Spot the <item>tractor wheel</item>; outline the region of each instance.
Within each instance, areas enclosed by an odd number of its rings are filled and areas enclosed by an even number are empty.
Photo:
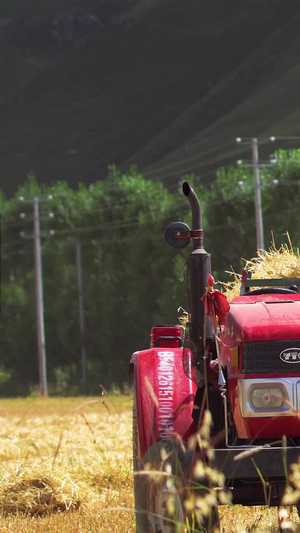
[[[133,422],[132,426],[133,430],[133,458],[134,480],[134,490],[135,508],[136,530],[137,533],[148,533],[149,529],[145,523],[145,518],[143,514],[143,510],[141,507],[139,494],[140,490],[141,476],[138,475],[138,473],[141,469],[142,465],[140,450],[139,446],[138,427],[135,396],[133,402]]]
[[[194,453],[175,440],[169,440],[154,444],[146,453],[141,464],[140,475],[136,476],[137,491],[136,496],[136,515],[137,533],[163,533],[210,532],[217,531],[219,526],[218,514],[215,506],[211,511],[210,515],[202,519],[199,508],[195,511],[195,498],[201,498],[201,493],[207,494],[207,489],[200,489],[191,479],[192,471],[195,459]]]

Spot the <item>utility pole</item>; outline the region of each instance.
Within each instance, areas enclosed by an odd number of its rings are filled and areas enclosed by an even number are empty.
[[[243,138],[239,137],[235,139],[237,143],[246,143],[251,144],[252,150],[252,164],[241,165],[242,161],[236,162],[242,167],[249,167],[253,168],[254,176],[255,209],[256,231],[257,246],[258,250],[264,250],[264,242],[263,219],[262,212],[261,191],[260,176],[259,171],[260,167],[272,166],[274,162],[259,164],[258,143],[273,143],[277,141],[300,141],[300,136],[271,136],[269,137],[260,137],[259,139],[256,137],[251,138],[247,137]]]
[[[42,265],[41,246],[40,226],[39,203],[38,199],[36,196],[33,200],[33,212],[34,234],[35,269],[36,287],[36,301],[37,323],[38,354],[39,381],[41,396],[47,396],[47,385],[46,362],[45,334],[44,325],[44,313],[43,290]]]
[[[261,190],[259,168],[258,141],[257,138],[252,138],[251,142],[252,148],[252,163],[254,175],[254,181],[255,203],[255,208],[256,230],[257,246],[258,250],[264,250],[264,245],[263,222],[262,211],[261,194]]]
[[[78,239],[76,242],[76,256],[77,278],[79,301],[79,313],[80,333],[81,349],[82,371],[82,377],[83,389],[87,393],[88,379],[87,356],[85,342],[85,328],[84,305],[83,280],[82,277],[82,266],[81,247],[81,243]]]
[[[251,143],[252,151],[252,164],[244,165],[239,166],[246,167],[252,167],[254,175],[254,190],[255,210],[256,232],[257,250],[264,250],[264,244],[263,221],[262,213],[261,190],[260,177],[259,170],[260,166],[259,162],[258,145],[258,140],[256,137],[244,139],[238,137],[235,141],[239,143],[244,142]],[[273,140],[272,136],[269,140]],[[239,165],[242,161],[238,161]]]

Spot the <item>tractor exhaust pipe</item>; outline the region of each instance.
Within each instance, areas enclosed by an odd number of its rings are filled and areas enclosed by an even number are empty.
[[[213,340],[213,330],[210,318],[205,316],[203,303],[200,298],[206,293],[207,280],[208,276],[211,272],[211,263],[210,254],[206,252],[203,246],[202,214],[198,198],[192,187],[185,181],[182,187],[183,193],[190,202],[192,213],[192,231],[199,233],[199,238],[193,238],[193,251],[189,254],[187,263],[188,265],[188,292],[191,317],[190,338],[196,349],[196,357],[200,362],[205,354],[208,340]]]
[[[187,182],[183,182],[182,189],[184,194],[190,202],[192,213],[192,230],[202,230],[202,216],[200,204],[197,196],[195,192],[191,186]],[[203,248],[203,235],[198,239],[193,239],[193,246],[194,250],[199,248]]]

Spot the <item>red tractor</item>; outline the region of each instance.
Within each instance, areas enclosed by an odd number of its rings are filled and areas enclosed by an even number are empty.
[[[232,504],[280,506],[286,488],[291,463],[297,463],[300,452],[300,296],[298,289],[300,279],[286,279],[252,280],[246,271],[243,271],[240,294],[228,305],[212,285],[210,256],[204,249],[201,211],[197,195],[186,181],[182,191],[190,202],[192,213],[192,229],[182,222],[172,223],[165,232],[167,243],[179,249],[193,242],[193,250],[188,257],[188,283],[190,314],[188,340],[184,340],[181,326],[160,325],[152,328],[150,348],[133,353],[130,363],[130,373],[134,378],[133,447],[136,523],[138,533],[162,533],[218,530],[218,505],[228,502],[228,493]],[[207,435],[208,409],[211,414],[211,441]]]

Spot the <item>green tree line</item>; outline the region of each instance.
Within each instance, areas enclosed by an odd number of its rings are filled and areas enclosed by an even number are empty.
[[[88,357],[88,392],[98,394],[100,384],[109,387],[114,383],[120,385],[128,381],[128,363],[132,351],[149,347],[150,328],[157,323],[177,323],[177,307],[188,308],[186,289],[186,258],[190,248],[179,251],[168,247],[164,239],[164,229],[170,223],[180,219],[190,224],[190,207],[179,186],[168,190],[161,182],[146,180],[134,167],[124,174],[112,167],[106,180],[73,190],[63,181],[50,186],[39,184],[32,174],[11,200],[0,194],[1,228],[1,292],[0,395],[25,394],[38,385],[36,306],[33,231],[33,197],[39,197],[41,224],[47,372],[50,392],[82,392],[82,378],[79,321],[76,252],[76,241],[80,242],[82,254],[82,276],[84,291],[85,335],[84,341]],[[204,247],[212,255],[212,266],[216,279],[228,280],[227,270],[241,271],[243,260],[254,256],[256,251],[253,174],[251,168],[221,168],[210,188],[202,187],[193,176],[188,179],[198,194],[203,211]],[[298,205],[300,174],[300,151],[280,151],[276,153],[277,163],[261,171],[261,187],[266,247],[273,238],[278,246],[286,240],[285,233],[289,232],[294,248],[299,246],[299,228]]]
[[[42,245],[45,327],[48,381],[61,389],[67,386],[68,390],[79,391],[81,382],[81,363],[76,256],[76,241],[80,241],[82,253],[82,276],[84,291],[84,307],[86,327],[84,340],[88,356],[89,392],[100,392],[99,384],[109,387],[113,383],[121,384],[128,381],[129,356],[133,351],[149,346],[151,325],[161,322],[177,323],[177,306],[186,304],[185,286],[183,282],[184,254],[174,254],[164,241],[164,228],[175,219],[185,217],[189,207],[182,195],[170,193],[160,182],[146,181],[134,168],[124,175],[112,168],[107,180],[94,183],[88,187],[81,185],[77,191],[70,189],[66,183],[60,182],[51,187],[39,185],[33,176],[29,177],[28,184],[20,189],[14,198],[8,201],[1,197],[2,227],[2,251],[1,332],[0,363],[3,375],[2,393],[7,389],[24,394],[38,383],[36,307],[34,258],[32,198],[39,197]]]

